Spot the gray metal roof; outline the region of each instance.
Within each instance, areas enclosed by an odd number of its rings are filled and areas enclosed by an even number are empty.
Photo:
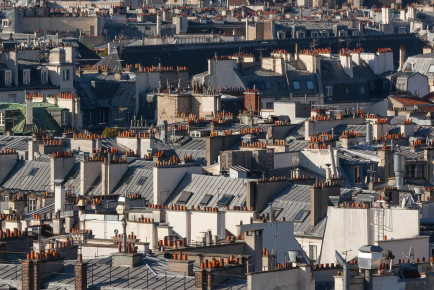
[[[186,173],[185,175],[169,198],[167,202],[169,205],[176,204],[180,196],[183,191],[188,191],[193,193],[185,205],[188,207],[195,206],[217,207],[219,199],[223,197],[223,195],[232,195],[233,197],[228,207],[239,206],[244,204],[246,200],[246,186],[247,180],[243,179],[230,178],[221,176],[213,176],[201,175]],[[201,205],[200,203],[206,194],[213,196],[206,205]]]
[[[12,170],[1,186],[2,188],[9,189],[14,189],[28,191],[46,191],[50,189],[50,178],[51,174],[50,169],[50,161],[30,161],[18,160],[17,164]],[[38,168],[33,176],[29,174],[33,168]]]
[[[28,150],[28,143],[31,139],[31,137],[27,136],[0,136],[0,148],[13,148],[18,151],[24,151]]]
[[[100,259],[94,259],[89,261],[87,269],[87,277],[88,287],[118,289],[194,289],[195,278],[191,276],[186,276],[167,271],[167,260],[156,257],[147,256],[142,259],[140,264],[132,268],[115,266],[111,266],[111,257]],[[59,288],[68,289],[74,289],[75,285],[74,268],[75,261],[65,261],[65,266],[63,270],[55,275],[43,285],[49,289]]]

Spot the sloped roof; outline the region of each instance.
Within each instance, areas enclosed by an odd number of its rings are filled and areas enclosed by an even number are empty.
[[[394,100],[404,105],[404,106],[423,105],[427,105],[432,104],[418,97],[409,96],[407,97],[390,97]]]
[[[220,176],[210,176],[186,173],[166,203],[170,205],[176,204],[182,192],[187,191],[192,192],[192,196],[190,197],[185,205],[189,208],[192,206],[198,206],[217,207],[219,199],[223,197],[223,195],[232,195],[233,197],[228,207],[241,206],[246,202],[246,186],[247,180],[243,179],[231,178]],[[205,195],[211,195],[209,202],[205,205],[200,204]]]

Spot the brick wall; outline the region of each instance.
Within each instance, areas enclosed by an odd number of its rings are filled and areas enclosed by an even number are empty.
[[[78,290],[87,289],[87,263],[82,263],[78,262],[74,265],[75,283],[75,289]]]

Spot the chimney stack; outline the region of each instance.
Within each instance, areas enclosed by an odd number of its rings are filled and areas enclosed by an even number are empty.
[[[75,263],[74,267],[75,285],[75,289],[78,290],[83,290],[87,289],[87,263],[82,261],[82,254],[79,254],[77,263]]]
[[[55,196],[55,212],[63,212],[65,208],[65,189],[63,183],[63,179],[56,179],[55,181],[54,179],[55,188],[54,192]]]
[[[404,45],[401,45],[399,51],[399,70],[403,70],[404,69],[403,67],[405,62],[407,58],[407,55],[406,50]]]

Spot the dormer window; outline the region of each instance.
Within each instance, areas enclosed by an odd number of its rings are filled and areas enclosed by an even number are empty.
[[[63,80],[66,81],[70,79],[70,71],[68,69],[64,69],[66,70],[63,70]]]
[[[48,81],[48,70],[46,69],[42,69],[41,72],[41,83],[47,83]]]
[[[7,85],[7,86],[12,84],[12,71],[10,70],[6,70],[5,73],[5,85]]]
[[[23,72],[23,84],[30,84],[30,69],[24,69]]]

